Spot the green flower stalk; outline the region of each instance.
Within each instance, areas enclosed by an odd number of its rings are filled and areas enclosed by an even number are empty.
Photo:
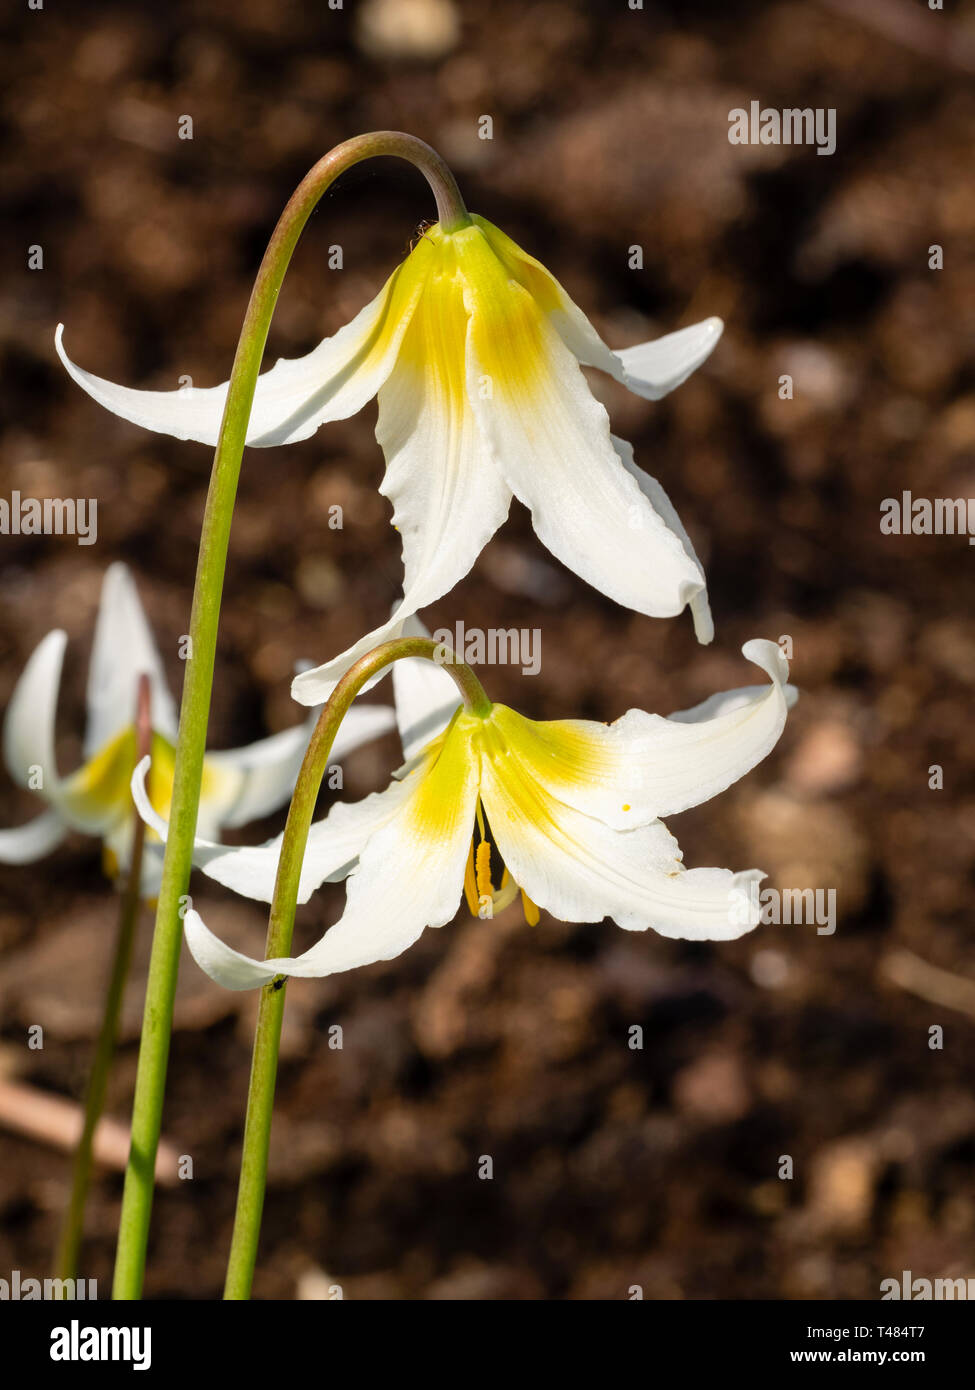
[[[316,801],[337,732],[353,700],[367,682],[397,659],[419,657],[437,661],[454,679],[468,713],[480,716],[492,707],[471,668],[451,658],[444,660],[442,648],[428,638],[404,638],[386,643],[360,659],[340,681],[321,714],[299,774],[284,831],[270,912],[265,955],[270,960],[288,956],[291,946],[303,861]],[[224,1294],[226,1300],[247,1300],[250,1296],[257,1254],[266,1183],[271,1124],[286,989],[283,976],[269,982],[262,990],[254,1043],[236,1213]]]
[[[148,977],[132,1119],[131,1149],[125,1180],[112,1296],[121,1301],[141,1297],[153,1195],[155,1157],[159,1141],[182,932],[182,913],[190,875],[212,689],[219,615],[231,524],[249,418],[272,315],[288,265],[303,228],[321,197],[342,172],[369,157],[394,155],[412,162],[423,172],[435,194],[441,225],[454,228],[464,224],[467,214],[450,171],[436,152],[417,138],[398,132],[375,132],[341,143],[314,166],[289,201],[274,231],[253,286],[235,356],[221,422],[203,520],[189,630],[190,644],[175,753],[170,832],[164,859]]]
[[[76,1280],[84,1228],[84,1214],[89,1190],[95,1132],[103,1109],[109,1074],[116,1047],[124,992],[129,975],[142,898],[142,865],[146,826],[132,808],[133,825],[127,882],[120,903],[115,950],[101,1024],[87,1090],[82,1131],[74,1158],[71,1191],[55,1256],[55,1272],[60,1280]],[[143,674],[138,681],[135,722],[136,758],[149,761],[152,742],[151,702],[152,690],[149,674]]]

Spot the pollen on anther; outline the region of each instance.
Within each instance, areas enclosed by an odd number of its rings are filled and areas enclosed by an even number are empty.
[[[491,879],[491,844],[486,840],[482,840],[476,849],[475,866],[475,871],[477,890],[480,896],[493,896],[494,891]]]
[[[622,809],[625,813],[631,810],[631,804],[623,804]]]

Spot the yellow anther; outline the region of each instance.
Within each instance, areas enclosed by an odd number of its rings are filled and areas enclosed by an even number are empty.
[[[534,926],[538,924],[540,917],[540,912],[538,907],[528,896],[522,889],[521,896],[523,910],[526,922],[530,926]]]
[[[486,840],[482,840],[477,848],[475,864],[476,884],[477,891],[481,899],[494,896],[494,890],[491,878],[491,844]]]
[[[631,804],[623,804],[622,809],[625,813],[631,810]]]
[[[474,843],[472,838],[465,869],[464,886],[464,891],[467,904],[472,916],[479,917],[479,902],[474,863]]]
[[[102,849],[102,867],[104,875],[112,880],[119,876],[119,863],[117,855],[114,850],[106,845]]]

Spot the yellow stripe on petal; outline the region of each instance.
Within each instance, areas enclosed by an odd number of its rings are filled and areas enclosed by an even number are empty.
[[[134,727],[119,733],[63,784],[59,805],[66,818],[78,828],[101,834],[112,826],[131,804],[129,784],[135,764],[136,741]]]
[[[560,284],[541,262],[527,253],[500,229],[485,218],[474,214],[471,219],[480,230],[508,276],[526,289],[543,312],[550,313],[566,309],[568,297]]]
[[[115,736],[63,783],[57,805],[65,817],[76,829],[95,834],[106,834],[127,817],[134,814],[130,785],[136,762],[136,737],[134,727],[129,727]],[[153,733],[151,744],[151,767],[148,790],[153,809],[168,820],[172,798],[175,755],[175,745],[161,734]],[[201,808],[204,816],[208,802],[226,802],[227,780],[236,776],[234,772],[205,762],[201,787]],[[147,829],[149,839],[158,839],[153,830]]]
[[[240,770],[205,759],[201,783],[197,835],[218,836],[224,809],[234,801],[241,776]],[[153,733],[151,749],[151,764],[147,786],[148,795],[154,810],[165,819],[169,819],[173,792],[175,761],[175,746],[162,735]],[[152,839],[157,839],[155,832],[147,827],[147,835]]]
[[[403,812],[403,825],[421,841],[435,841],[455,831],[457,810],[454,795],[479,776],[479,756],[476,737],[484,721],[459,709],[444,734],[432,742],[425,758],[409,776],[408,781],[416,780],[416,790]],[[422,874],[422,864],[418,863],[416,870]]]
[[[438,265],[437,246],[427,237],[422,237],[408,257],[389,277],[384,290],[387,301],[379,327],[361,358],[353,363],[355,370],[369,372],[377,367],[393,345],[405,319],[409,319],[428,292],[427,278]],[[400,354],[405,346],[405,341],[400,347]]]
[[[507,706],[495,704],[489,717],[490,726],[501,738],[506,748],[532,768],[533,773],[555,797],[577,796],[596,786],[602,788],[623,781],[623,746],[614,739],[608,726],[591,721],[573,720],[537,722],[526,718]],[[630,809],[621,794],[620,805],[622,810]]]
[[[465,897],[471,915],[476,918],[479,911],[479,905],[474,858],[474,843],[472,838],[465,871],[464,886]]]
[[[465,283],[467,308],[470,315],[470,349],[477,366],[478,377],[469,385],[481,399],[518,399],[533,395],[551,367],[542,326],[543,311],[526,288],[511,277],[479,227],[473,226],[451,237],[457,245],[458,266]]]

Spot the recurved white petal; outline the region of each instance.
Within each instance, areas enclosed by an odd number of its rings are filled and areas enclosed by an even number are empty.
[[[261,447],[294,442],[311,436],[324,421],[345,418],[357,412],[375,394],[389,372],[422,285],[422,273],[427,257],[420,244],[405,266],[399,266],[378,295],[352,321],[301,359],[281,359],[258,380],[247,435],[248,446]],[[147,429],[211,445],[217,441],[229,383],[210,388],[185,387],[174,391],[143,391],[117,385],[81,369],[66,355],[62,325],[58,327],[55,346],[68,373],[94,400],[117,415]]]
[[[532,722],[505,706],[495,705],[489,721],[503,741],[509,761],[545,789],[547,795],[601,821],[616,830],[628,830],[699,804],[730,786],[765,757],[778,740],[784,726],[788,705],[787,686],[788,665],[777,644],[759,639],[746,644],[742,653],[768,673],[772,684],[726,693],[711,714],[688,720],[631,710],[609,726],[589,721]]]
[[[769,694],[768,685],[755,685],[715,694],[689,709],[672,713],[667,717],[670,722],[689,723],[698,723],[753,706]],[[783,686],[783,692],[787,707],[790,711],[797,703],[799,696],[798,688],[790,683]]]
[[[631,710],[611,727],[620,740],[623,763],[633,780],[632,804],[664,817],[704,802],[736,782],[768,755],[782,734],[790,702],[787,692],[788,664],[778,644],[767,640],[755,639],[742,646],[743,655],[767,673],[772,684],[732,693],[718,714],[693,720],[669,719],[636,710]]]
[[[472,321],[472,348],[468,366],[469,386],[478,420],[512,491],[531,511],[535,532],[552,553],[594,587],[628,608],[656,617],[676,616],[704,587],[704,573],[622,463],[612,444],[606,411],[593,397],[576,361],[547,320],[523,300],[520,317],[512,310],[509,332],[535,336],[538,370],[525,382],[486,371],[484,352],[494,350],[474,332],[477,316]],[[487,373],[495,384],[492,396],[478,394],[478,384]],[[516,309],[519,300],[508,294]]]
[[[191,955],[202,970],[216,982],[229,990],[240,991],[258,987],[270,982],[278,972],[268,968],[265,964],[234,949],[219,939],[206,925],[196,909],[186,911],[183,922],[184,936]]]
[[[475,216],[473,220],[481,229],[510,276],[526,288],[549,318],[568,348],[581,363],[607,372],[643,398],[657,400],[675,389],[702,364],[714,349],[723,331],[722,319],[714,317],[630,348],[615,352],[606,345],[584,313],[573,301],[564,288],[543,265],[485,219]]]
[[[660,338],[618,351],[613,354],[620,366],[612,373],[637,395],[650,400],[658,400],[680,385],[704,362],[714,349],[723,331],[723,321],[716,316],[668,334]],[[602,361],[592,365],[603,366]]]
[[[68,828],[55,809],[49,809],[22,826],[0,830],[0,862],[11,865],[20,865],[34,862],[44,857],[60,844],[68,833]]]
[[[417,940],[427,926],[442,926],[454,916],[459,902],[473,825],[478,785],[478,761],[458,720],[440,749],[396,787],[407,793],[395,817],[369,837],[360,854],[358,866],[348,879],[346,911],[313,948],[299,956],[260,961],[229,950],[195,920],[190,924],[186,940],[202,969],[229,989],[245,989],[264,983],[278,975],[319,977],[396,956]]]
[[[151,720],[153,729],[171,741],[176,740],[177,710],[167,683],[162,662],[130,571],[124,563],[116,562],[109,567],[104,578],[91,655],[87,687],[87,723],[84,741],[84,755],[86,759],[96,754],[122,730],[132,726],[135,718],[139,677],[143,674],[149,676],[151,691]]]
[[[632,447],[628,442],[611,435],[613,445],[626,471],[633,477],[651,505],[680,540],[688,557],[700,568],[703,577],[704,571],[703,566],[673,504],[660,483],[636,464]],[[702,589],[691,598],[689,605],[697,638],[702,644],[711,643],[714,635],[714,626],[706,587]]]
[[[497,846],[510,874],[536,905],[563,921],[599,921],[608,915],[627,930],[653,929],[662,935],[697,940],[736,938],[757,924],[758,916],[750,899],[751,884],[762,879],[759,870],[736,874],[724,869],[683,870],[675,840],[660,821],[653,822],[622,832],[556,799],[522,767],[509,761],[483,757],[481,796]]]
[[[67,636],[63,630],[54,630],[45,636],[32,653],[15,687],[6,711],[3,730],[4,760],[12,778],[21,785],[36,790],[49,801],[56,796],[59,784],[55,751],[55,722],[60,681]]]

